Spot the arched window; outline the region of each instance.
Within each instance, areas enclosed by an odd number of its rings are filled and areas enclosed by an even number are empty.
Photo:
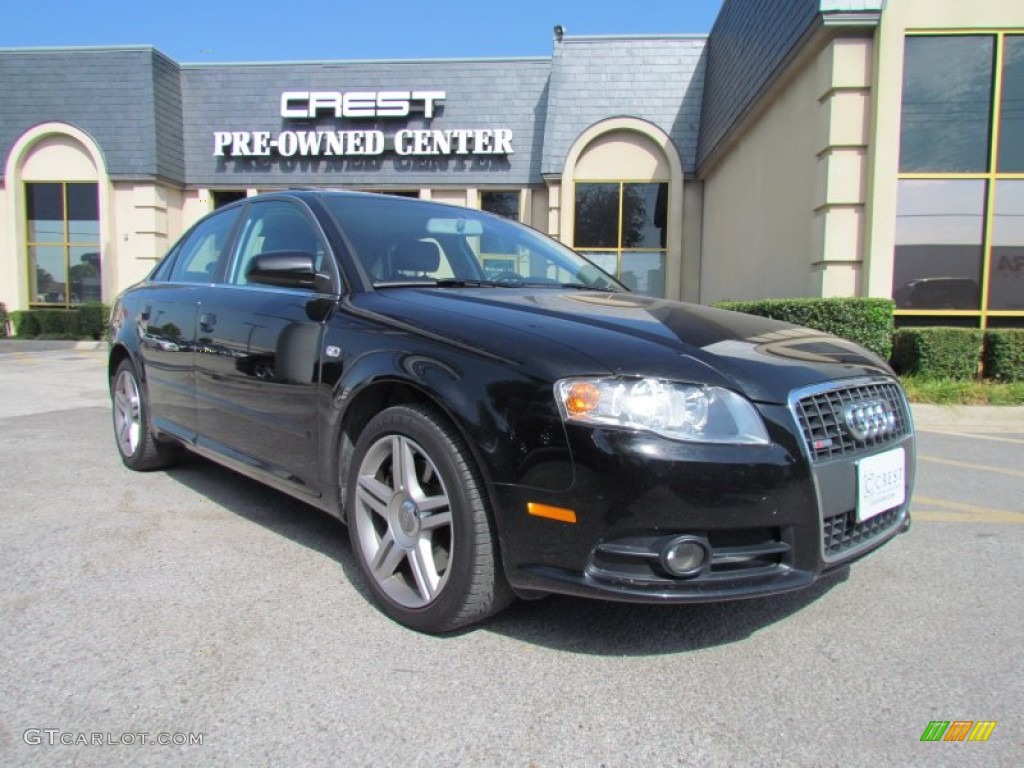
[[[617,118],[595,125],[579,138],[568,156],[565,172],[568,189],[564,187],[565,239],[571,245],[636,292],[656,297],[677,297],[681,291],[678,282],[681,261],[682,181],[681,165],[671,141],[656,127],[635,119]]]
[[[104,296],[104,269],[103,246],[105,241],[102,211],[107,207],[109,183],[99,150],[88,135],[72,126],[60,123],[46,123],[29,130],[16,141],[9,156],[5,175],[11,190],[11,210],[15,224],[11,245],[16,245],[16,259],[2,268],[5,273],[17,275],[20,306],[69,308],[82,303],[102,300]]]

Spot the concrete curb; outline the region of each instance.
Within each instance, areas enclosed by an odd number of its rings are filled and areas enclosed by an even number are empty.
[[[108,345],[106,341],[80,341],[58,340],[42,340],[26,339],[22,340],[0,339],[0,354],[9,353],[43,351],[91,351],[107,349]]]
[[[911,408],[916,428],[921,429],[977,430],[1011,432],[1024,432],[1024,406],[986,406],[940,405],[912,403]]]

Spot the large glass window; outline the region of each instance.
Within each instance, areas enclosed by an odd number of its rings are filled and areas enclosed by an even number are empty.
[[[1024,179],[1018,180],[1002,180],[996,183],[990,262],[989,267],[990,289],[988,305],[991,310],[1024,311]]]
[[[26,184],[27,240],[30,304],[69,307],[80,303],[101,300],[101,264],[99,240],[99,212],[97,183],[46,182]]]
[[[998,171],[1008,173],[1024,173],[1024,35],[1005,37],[1002,52],[1002,76],[1001,87]]]
[[[980,287],[982,272],[982,246],[984,223],[985,182],[978,180],[901,180],[897,213],[894,296],[899,309],[949,309],[978,310],[980,306]]]
[[[520,221],[520,191],[502,190],[503,191],[480,191],[480,209],[515,221]]]
[[[994,41],[991,36],[958,36],[954,37],[911,37],[906,39],[903,87],[900,166],[901,172],[955,171],[960,172],[985,171],[988,165]]]
[[[607,182],[587,183],[579,182],[575,187],[574,247],[633,290],[646,295],[662,297],[665,291],[666,234],[668,183]]]
[[[957,323],[984,327],[1003,324],[1024,314],[1024,33],[974,33],[906,38],[903,82],[899,188],[893,282],[893,293],[901,323]]]
[[[213,209],[218,209],[234,202],[245,199],[247,195],[246,190],[212,190]]]

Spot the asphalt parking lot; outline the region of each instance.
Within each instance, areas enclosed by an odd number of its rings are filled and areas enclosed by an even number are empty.
[[[918,409],[919,471],[910,533],[802,594],[693,607],[629,606],[556,597],[517,605],[481,627],[446,638],[420,636],[389,621],[369,604],[342,526],[324,514],[196,458],[169,472],[134,475],[122,467],[111,438],[102,349],[26,351],[0,344],[0,645],[0,765],[227,765],[622,766],[705,765],[867,766],[1020,765],[1024,749],[1024,602],[1024,416],[1021,409]],[[933,721],[996,721],[986,742],[921,742],[923,731]]]

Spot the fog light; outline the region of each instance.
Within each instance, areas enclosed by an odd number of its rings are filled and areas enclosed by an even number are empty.
[[[710,560],[711,552],[709,543],[700,537],[689,535],[673,539],[662,549],[660,557],[662,565],[671,574],[682,577],[690,577],[696,575]]]

